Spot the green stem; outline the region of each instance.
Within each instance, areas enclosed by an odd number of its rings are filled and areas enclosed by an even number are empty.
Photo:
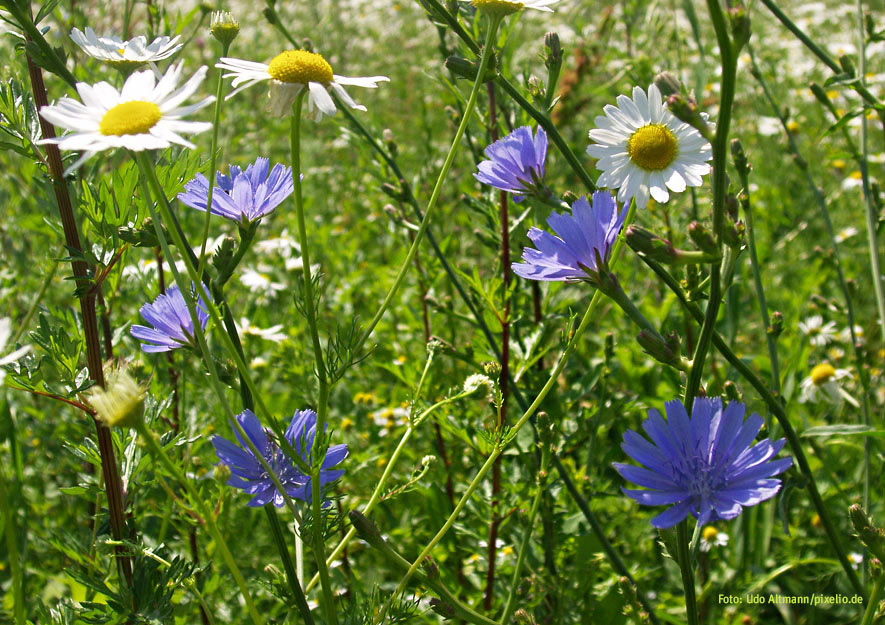
[[[777,351],[776,338],[769,330],[771,324],[761,274],[756,248],[752,209],[751,205],[748,176],[746,171],[739,168],[739,173],[743,187],[741,203],[744,210],[745,222],[751,266],[753,272],[756,295],[758,300],[769,353],[773,389],[776,394],[780,395],[780,381],[779,364]]]
[[[431,216],[437,203],[449,171],[453,163],[456,153],[473,112],[494,47],[494,38],[501,20],[501,17],[491,17],[477,75],[471,91],[460,123],[432,192],[422,220],[407,254],[394,281],[381,305],[354,348],[354,353],[358,353],[381,319],[395,296],[417,252],[429,224]]]
[[[206,212],[202,237],[201,251],[199,257],[198,275],[202,277],[204,268],[207,242],[209,236],[212,200],[216,181],[216,165],[219,128],[223,103],[223,92],[224,88],[223,71],[219,69],[213,120],[213,128],[210,151],[210,159],[208,173],[208,191],[206,203]],[[222,57],[228,56],[231,41],[222,41]]]
[[[868,602],[860,625],[873,625],[875,615],[878,609],[881,595],[885,586],[885,574],[880,573],[878,577],[874,582],[870,598]]]
[[[315,625],[303,591],[299,583],[297,575],[293,565],[289,551],[285,543],[283,532],[275,509],[272,504],[266,504],[264,509],[270,525],[274,541],[282,559],[287,579],[292,595],[306,625]]]
[[[324,439],[329,389],[326,366],[318,331],[310,264],[309,241],[307,235],[301,180],[300,145],[301,110],[307,91],[305,87],[298,94],[294,103],[290,126],[290,144],[296,211],[303,266],[304,304],[315,360],[315,370],[318,380],[318,390],[317,419],[311,457],[311,494],[313,549],[322,587],[324,613],[329,624],[338,625],[325,555],[324,530],[322,511],[322,498],[321,469],[327,445]]]
[[[865,596],[865,590],[847,558],[840,541],[839,536],[820,493],[797,434],[789,420],[781,401],[771,393],[764,383],[730,348],[723,338],[715,330],[712,335],[712,343],[720,353],[753,387],[777,419],[789,443],[799,469],[806,481],[813,505],[820,518],[830,542],[856,593]],[[643,261],[655,272],[679,299],[684,309],[699,323],[703,322],[704,314],[696,304],[688,299],[678,281],[656,262],[641,257]]]
[[[144,422],[139,422],[136,428],[154,460],[159,462],[179,483],[186,491],[192,503],[198,510],[223,559],[227,565],[240,591],[254,625],[264,625],[264,621],[255,606],[251,595],[241,572],[216,524],[213,511],[209,509],[192,484],[180,470],[171,460],[148,429]]]
[[[552,458],[553,464],[569,493],[590,525],[594,534],[601,544],[613,568],[619,575],[627,577],[635,587],[639,587],[626,566],[614,550],[605,534],[604,529],[577,488],[567,469],[555,453]],[[483,316],[479,313],[438,244],[429,227],[426,235],[448,278],[471,313],[473,320],[481,330],[489,348],[499,361],[501,356],[500,349]],[[369,144],[390,167],[399,182],[418,220],[423,220],[424,216],[395,159],[382,148],[378,142],[358,119],[345,107],[339,107]],[[514,398],[524,412],[529,405],[511,377],[508,381]],[[658,625],[659,621],[651,605],[643,593],[638,592],[639,599],[654,625]],[[340,551],[341,543],[326,562],[331,562]],[[308,586],[308,590],[315,584],[317,579],[316,575]],[[344,543],[354,534],[349,532]],[[559,209],[564,208],[560,205],[555,205]]]
[[[587,309],[544,386],[532,403],[509,431],[507,441],[497,443],[488,458],[470,484],[442,527],[424,549],[404,577],[380,614],[382,620],[391,600],[401,592],[421,561],[428,555],[449,530],[472,495],[494,463],[504,450],[509,442],[513,440],[521,428],[529,421],[555,384],[569,358],[576,348],[592,317],[601,298],[601,292],[597,290],[592,297]],[[632,221],[636,208],[635,201],[631,203],[625,222],[625,227]],[[617,258],[620,249],[623,245],[624,238],[622,233],[614,247],[612,257]],[[374,623],[379,623],[381,619],[376,619]]]
[[[515,609],[515,599],[519,584],[519,579],[529,548],[529,543],[533,532],[534,524],[546,487],[547,473],[550,455],[550,446],[546,444],[541,453],[541,464],[538,476],[536,492],[532,502],[524,535],[519,548],[519,552],[511,580],[509,593],[505,603],[501,619],[501,625],[507,625]]]
[[[142,176],[150,188],[147,203],[164,256],[170,260],[170,269],[188,308],[194,330],[195,337],[209,373],[209,381],[222,406],[225,415],[229,417],[234,414],[228,402],[202,328],[197,317],[195,303],[190,287],[178,271],[162,229],[162,223],[175,224],[166,198],[149,158],[145,152],[136,152],[134,156]],[[275,472],[236,419],[229,419],[232,425],[282,494],[290,510],[297,519],[298,512]],[[187,253],[190,249],[177,227],[169,227],[170,231],[194,285],[200,284],[192,255]],[[205,298],[204,304],[214,323],[220,327],[224,325],[211,298]],[[240,363],[243,359],[233,342],[229,334],[225,332],[220,335],[225,339],[228,353]],[[149,196],[154,196],[162,214],[162,222],[158,215]],[[241,376],[249,382],[248,371],[244,365],[240,370]],[[282,444],[289,444],[284,436],[280,435]],[[259,405],[263,405],[259,397],[253,391],[253,397],[258,397]]]
[[[6,479],[5,472],[0,468],[0,505],[3,515],[6,544],[12,579],[12,594],[14,618],[15,625],[25,625],[25,608],[23,586],[23,570],[21,565],[16,528],[16,523],[12,508],[12,503],[6,489]]]
[[[683,519],[677,526],[678,557],[685,597],[687,625],[698,625],[698,608],[696,599],[695,588],[689,545],[689,538],[687,524],[687,520]]]

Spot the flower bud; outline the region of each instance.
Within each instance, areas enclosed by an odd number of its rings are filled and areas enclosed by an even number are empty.
[[[678,337],[675,332],[668,335],[666,339],[657,334],[647,329],[643,328],[639,333],[637,337],[637,341],[647,354],[651,356],[657,361],[680,370],[686,369],[686,364],[681,357],[681,351]]]
[[[675,93],[666,98],[666,105],[668,109],[674,116],[698,130],[708,141],[712,141],[712,135],[710,127],[702,115],[695,101],[681,93]]]
[[[745,7],[741,6],[736,6],[727,10],[727,16],[730,23],[732,36],[735,50],[735,54],[748,43],[751,35],[750,20]]]
[[[398,148],[393,131],[389,128],[385,128],[382,133],[382,138],[388,150],[392,156],[396,157],[398,153]]]
[[[438,598],[434,597],[429,600],[429,604],[432,610],[447,620],[452,619],[456,616],[455,608],[449,603],[445,602]]]
[[[390,183],[383,183],[381,187],[382,192],[394,199],[401,202],[405,202],[407,199],[406,194],[399,188]]]
[[[683,90],[683,85],[677,76],[668,71],[663,71],[654,77],[653,82],[659,89],[663,97],[666,98],[675,94],[681,94]]]
[[[514,614],[514,621],[522,625],[535,625],[535,622],[531,615],[524,609],[518,609]]]
[[[873,558],[869,563],[871,578],[874,580],[878,580],[881,576],[883,572],[883,566],[882,561],[878,558]]]
[[[359,537],[374,547],[385,546],[383,537],[375,524],[367,517],[356,509],[350,511],[348,515],[352,525],[356,531]]]
[[[739,402],[743,402],[741,394],[736,384],[732,381],[729,380],[725,382],[724,387],[726,397],[730,402],[735,401]]]
[[[748,174],[751,168],[741,143],[739,139],[735,138],[731,140],[730,148],[733,160],[736,168],[740,175],[744,176]]]
[[[677,260],[677,252],[671,242],[658,236],[642,227],[634,225],[630,225],[625,232],[625,238],[628,245],[635,251],[643,256],[660,263],[669,264]]]
[[[214,11],[211,16],[210,23],[210,33],[215,38],[224,46],[229,46],[237,36],[239,32],[239,24],[230,11]]]
[[[429,580],[436,580],[439,576],[439,570],[432,558],[428,554],[422,562],[422,568],[424,572]]]
[[[478,68],[477,64],[462,57],[458,56],[449,56],[445,62],[445,67],[450,71],[457,76],[471,80],[476,80]],[[487,82],[495,79],[497,74],[495,67],[495,59],[493,55],[489,61],[483,82]]]
[[[231,476],[231,470],[228,464],[220,463],[215,466],[213,472],[213,479],[217,482],[225,485]]]
[[[733,249],[738,250],[743,246],[744,241],[743,237],[745,230],[745,226],[742,221],[738,221],[733,224],[726,224],[723,226],[722,237],[724,243]]]
[[[500,376],[502,369],[500,363],[496,361],[487,361],[482,363],[483,371],[489,376],[494,378]]]
[[[546,92],[544,84],[541,79],[534,75],[531,75],[528,80],[527,84],[530,95],[534,98],[542,98],[545,96]]]
[[[548,52],[545,63],[549,69],[554,64],[561,64],[563,57],[563,53],[559,36],[556,32],[550,31],[546,33],[544,41]]]
[[[772,315],[771,320],[771,325],[767,329],[767,333],[771,335],[775,338],[779,337],[783,330],[784,318],[783,313],[779,311],[775,311]]]
[[[856,70],[853,59],[850,55],[842,55],[839,59],[839,63],[844,73],[848,74],[852,76],[856,76]]]
[[[697,221],[694,221],[689,224],[689,236],[698,248],[705,253],[715,256],[719,256],[719,249],[712,235]]]
[[[481,374],[473,374],[466,379],[463,385],[464,392],[469,395],[477,392],[484,388],[487,389],[487,394],[490,395],[494,392],[495,387],[493,381],[488,376]]]
[[[142,421],[146,390],[137,383],[128,373],[126,369],[122,367],[116,370],[106,370],[106,384],[104,388],[96,386],[89,391],[89,402],[95,410],[97,419],[104,423],[108,427],[135,427]]]

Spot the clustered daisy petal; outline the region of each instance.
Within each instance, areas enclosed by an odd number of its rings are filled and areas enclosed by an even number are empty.
[[[235,89],[228,98],[248,87],[267,80],[271,80],[269,107],[274,115],[283,116],[291,112],[291,107],[299,93],[306,88],[308,92],[308,114],[318,121],[325,115],[330,116],[338,112],[329,91],[332,90],[350,108],[365,111],[365,107],[356,103],[342,87],[347,85],[376,88],[379,82],[390,81],[386,76],[360,77],[352,78],[333,74],[332,67],[320,54],[304,50],[288,50],[279,54],[267,64],[226,57],[221,58],[216,67],[228,71],[224,76],[233,78],[232,85]]]
[[[237,222],[248,223],[268,215],[288,197],[294,190],[291,168],[278,163],[271,169],[267,158],[259,157],[244,170],[234,164],[229,166],[229,176],[216,172],[216,185],[213,191],[211,213]],[[178,194],[178,199],[187,205],[202,211],[206,210],[209,188],[208,179],[199,172],[195,178],[185,184],[185,191]]]
[[[91,28],[87,27],[84,32],[74,27],[70,34],[71,39],[85,52],[93,58],[116,65],[129,66],[133,67],[162,60],[170,57],[183,47],[184,43],[178,43],[181,35],[173,37],[163,36],[157,38],[149,44],[144,36],[138,36],[126,42],[115,36],[99,37]]]
[[[282,507],[285,500],[270,476],[236,430],[237,444],[219,436],[213,436],[211,440],[220,461],[230,469],[231,475],[227,484],[254,496],[247,505],[258,508],[272,502],[276,507]],[[293,498],[308,501],[311,494],[311,478],[289,460],[252,411],[247,409],[235,417],[240,425],[271,468],[288,495]],[[284,437],[304,461],[309,465],[316,429],[317,415],[312,409],[295,411]],[[333,470],[348,454],[347,445],[331,445],[325,454],[320,473],[321,487],[343,476],[344,470]]]
[[[652,83],[647,92],[640,87],[634,87],[632,99],[623,95],[617,97],[618,106],[608,105],[604,108],[605,116],[595,117],[597,128],[589,131],[589,138],[595,142],[586,149],[589,154],[598,159],[597,168],[603,172],[597,182],[599,186],[618,190],[618,199],[626,204],[634,197],[638,208],[645,208],[650,197],[659,202],[668,202],[670,191],[678,193],[688,188],[702,185],[702,177],[711,171],[708,162],[712,157],[712,148],[707,140],[695,129],[678,119],[665,108],[658,87]]]
[[[792,458],[772,460],[784,446],[785,440],[753,442],[763,424],[763,419],[755,412],[745,421],[745,405],[734,401],[724,409],[720,398],[695,398],[691,418],[680,401],[671,401],[666,404],[666,422],[657,410],[651,408],[642,426],[651,442],[630,429],[625,432],[622,447],[625,453],[643,466],[614,463],[615,468],[625,479],[652,490],[622,489],[624,493],[642,505],[673,505],[650,521],[657,528],[668,528],[682,521],[690,512],[701,526],[717,520],[731,520],[739,515],[743,507],[755,505],[774,496],[780,489],[781,481],[772,477],[788,469],[792,464]]]
[[[40,115],[52,124],[73,131],[61,137],[43,139],[38,143],[55,143],[60,149],[82,151],[83,155],[66,171],[66,175],[97,153],[106,149],[124,148],[134,151],[164,149],[176,144],[191,148],[196,147],[181,135],[199,133],[211,128],[212,123],[187,121],[183,118],[215,101],[211,96],[193,104],[184,104],[196,91],[206,75],[207,68],[203,65],[183,86],[177,87],[183,68],[182,63],[170,67],[158,82],[152,71],[135,72],[129,76],[120,91],[105,81],[93,85],[78,82],[77,89],[82,102],[66,97],[53,104],[40,108]]]

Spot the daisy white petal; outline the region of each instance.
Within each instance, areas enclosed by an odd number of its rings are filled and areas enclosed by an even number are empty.
[[[85,53],[94,58],[116,66],[135,67],[169,58],[182,48],[183,44],[179,43],[180,36],[171,37],[165,36],[156,38],[152,43],[147,44],[145,36],[139,36],[126,42],[115,36],[99,37],[89,26],[83,32],[76,28],[71,31],[70,37]]]
[[[618,190],[618,199],[626,203],[634,198],[638,208],[645,208],[650,197],[659,202],[669,201],[670,192],[681,193],[688,187],[701,186],[701,177],[709,173],[710,167],[707,162],[712,158],[712,148],[698,131],[674,117],[665,107],[658,87],[652,83],[647,92],[638,86],[633,89],[632,98],[625,95],[617,96],[617,106],[607,104],[603,109],[605,116],[596,117],[596,128],[588,132],[593,143],[587,149],[588,154],[598,160],[596,167],[602,172],[598,181],[599,186]]]
[[[250,86],[266,80],[270,81],[268,108],[273,115],[282,116],[289,114],[296,97],[306,86],[308,90],[307,113],[318,121],[325,115],[334,115],[337,111],[334,101],[329,93],[330,89],[349,107],[358,110],[367,110],[352,99],[343,88],[343,84],[375,89],[380,82],[389,81],[385,76],[359,77],[346,77],[333,74],[331,66],[320,54],[303,50],[289,50],[277,55],[267,64],[225,57],[215,66],[226,71],[224,77],[233,78],[232,85],[235,89],[227,98]]]
[[[175,91],[183,66],[179,64],[168,69],[157,83],[151,70],[131,73],[120,91],[104,81],[93,86],[81,82],[76,86],[83,103],[67,97],[54,104],[42,107],[39,114],[54,125],[73,131],[60,137],[39,141],[59,145],[60,149],[87,152],[65,174],[69,173],[97,152],[117,148],[133,150],[164,149],[176,143],[190,148],[194,145],[178,134],[195,134],[210,129],[211,123],[188,121],[182,118],[215,101],[213,96],[208,97],[196,104],[182,107],[178,106],[197,89],[205,76],[206,68],[202,68],[182,87]]]

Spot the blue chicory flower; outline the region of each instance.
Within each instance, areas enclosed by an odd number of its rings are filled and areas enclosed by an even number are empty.
[[[294,189],[291,169],[278,163],[269,171],[269,162],[267,158],[259,157],[243,171],[236,165],[229,165],[230,177],[217,171],[216,178],[217,185],[213,191],[211,213],[239,223],[248,223],[268,215],[292,193]],[[195,178],[185,184],[185,192],[178,194],[178,199],[187,205],[202,211],[206,210],[209,187],[207,178],[199,172]]]
[[[701,526],[719,520],[731,520],[739,515],[743,507],[755,505],[774,496],[780,489],[781,481],[772,477],[788,469],[792,464],[792,457],[771,460],[784,446],[784,439],[773,441],[766,439],[751,446],[763,423],[763,419],[755,412],[744,422],[745,404],[733,401],[723,410],[721,398],[695,398],[691,418],[680,401],[666,403],[667,422],[656,409],[650,409],[642,426],[652,442],[631,430],[625,431],[622,447],[625,453],[646,468],[615,462],[614,467],[625,479],[653,490],[635,490],[622,488],[623,492],[640,504],[653,506],[675,504],[650,520],[653,526],[659,528],[673,527],[691,513]]]
[[[148,353],[165,352],[185,346],[193,346],[194,328],[191,316],[184,298],[177,285],[172,285],[152,302],[144,304],[140,310],[141,317],[153,326],[133,325],[129,332],[133,337],[147,343],[142,343],[142,350]],[[204,330],[209,316],[202,297],[198,296],[196,303],[197,316],[202,329]],[[196,291],[192,287],[192,294]]]
[[[572,204],[572,215],[553,212],[546,221],[559,237],[534,227],[527,234],[537,248],[525,248],[522,257],[525,262],[512,264],[513,272],[526,279],[549,281],[577,281],[593,278],[601,268],[597,262],[607,263],[612,247],[623,225],[627,210],[619,212],[614,198],[609,192],[597,191],[592,195],[592,206],[584,196]]]
[[[273,502],[276,507],[282,507],[285,500],[268,474],[235,429],[235,434],[239,445],[217,435],[212,437],[211,441],[221,462],[230,468],[231,476],[227,484],[254,496],[247,505],[257,507]],[[241,426],[272,469],[290,497],[306,501],[311,499],[311,478],[289,460],[252,411],[247,409],[235,417]],[[305,462],[309,464],[316,430],[317,414],[312,410],[308,409],[295,412],[285,434],[286,439]],[[343,476],[344,470],[331,470],[348,455],[347,445],[342,444],[330,446],[323,461],[320,473],[321,487]]]
[[[533,139],[530,127],[524,126],[515,130],[503,138],[486,147],[485,154],[488,159],[478,163],[478,171],[474,175],[480,182],[510,193],[514,194],[514,201],[518,203],[528,194],[538,191],[545,174],[545,162],[548,143],[545,131],[539,127]]]

